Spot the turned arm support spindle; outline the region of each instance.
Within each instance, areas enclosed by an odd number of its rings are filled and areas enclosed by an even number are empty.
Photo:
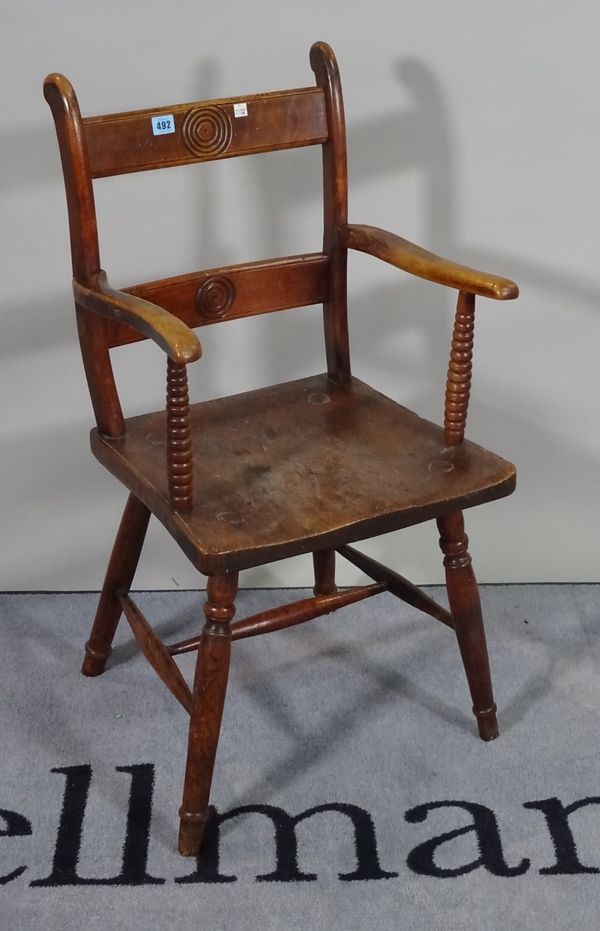
[[[471,384],[472,362],[474,335],[475,295],[464,291],[459,292],[453,330],[445,394],[444,425],[444,441],[447,446],[457,445],[463,442],[466,423]]]
[[[186,365],[176,363],[169,357],[167,364],[167,392],[166,397],[167,435],[166,440],[168,484],[171,505],[178,510],[189,510],[193,503],[193,457],[191,424]]]
[[[515,299],[519,293],[518,286],[509,279],[461,265],[434,254],[386,230],[367,225],[343,224],[336,230],[341,246],[372,255],[408,273],[459,291],[445,395],[444,437],[447,446],[459,445],[463,441],[470,392],[475,302],[475,295],[504,301]]]

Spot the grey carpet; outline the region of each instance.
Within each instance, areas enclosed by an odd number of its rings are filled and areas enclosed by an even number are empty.
[[[452,632],[385,595],[292,630],[236,644],[214,784],[214,802],[221,814],[243,806],[264,806],[225,820],[220,827],[220,874],[216,872],[215,847],[201,871],[174,852],[186,743],[186,716],[137,651],[123,622],[111,666],[104,676],[90,681],[79,675],[80,656],[96,600],[94,594],[0,596],[3,701],[1,705],[2,767],[0,786],[0,928],[89,929],[428,929],[597,929],[600,925],[600,677],[599,673],[600,585],[483,587],[483,598],[501,730],[501,739],[486,745],[476,738],[464,678]],[[161,635],[173,641],[193,634],[200,620],[200,598],[191,592],[143,593],[138,600]],[[239,617],[303,592],[245,591],[239,595]],[[151,828],[144,836],[154,776]],[[277,860],[272,817],[278,824],[280,848]],[[187,655],[180,665],[190,675],[194,658]],[[293,833],[289,818],[305,813]],[[125,854],[127,812],[132,808]],[[125,855],[126,876],[118,881]]]

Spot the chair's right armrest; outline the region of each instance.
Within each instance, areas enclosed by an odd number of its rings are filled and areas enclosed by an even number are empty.
[[[340,228],[339,233],[341,244],[345,247],[372,255],[408,273],[439,284],[465,292],[498,300],[510,300],[518,297],[518,286],[511,280],[486,272],[467,267],[436,255],[386,230],[367,225],[348,224]]]
[[[109,285],[105,271],[101,271],[95,278],[91,287],[74,280],[73,289],[76,303],[87,310],[130,327],[159,345],[172,361],[179,365],[187,364],[195,361],[201,357],[202,349],[200,341],[194,332],[182,321],[164,309],[152,303],[122,291],[114,289]]]

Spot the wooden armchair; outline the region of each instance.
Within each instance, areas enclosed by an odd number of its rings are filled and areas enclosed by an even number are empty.
[[[325,43],[316,43],[309,54],[317,85],[293,90],[82,118],[72,86],[61,74],[48,75],[43,89],[55,120],[66,186],[78,331],[97,427],[90,435],[93,453],[130,491],[111,557],[82,667],[86,676],[103,673],[119,618],[124,613],[145,657],[190,715],[187,763],[180,818],[179,851],[185,855],[198,854],[209,810],[209,795],[228,677],[231,641],[293,626],[386,590],[455,630],[482,739],[497,737],[496,717],[478,591],[467,548],[462,510],[512,493],[516,476],[512,465],[464,439],[471,378],[475,295],[502,300],[518,296],[514,282],[446,261],[382,229],[347,223],[346,143],[341,86],[333,52]],[[322,251],[197,272],[115,291],[100,265],[92,180],[100,177],[306,145],[323,147],[324,231]],[[446,390],[443,428],[433,425],[354,378],[350,370],[346,298],[346,261],[349,248],[369,253],[405,271],[459,291]],[[323,303],[327,373],[209,402],[189,404],[186,367],[202,356],[194,328],[238,318]],[[129,594],[151,512],[162,522],[197,569],[208,577],[204,628],[193,638],[168,646],[159,639]],[[353,548],[355,541],[436,518],[445,564],[450,611],[439,605],[409,581]],[[239,570],[309,551],[314,555],[315,596],[232,623]],[[144,338],[154,340],[167,355],[166,410],[124,420],[111,366],[110,349]],[[335,581],[335,552],[365,571],[374,583],[338,590]],[[196,674],[190,690],[173,657],[197,649]]]

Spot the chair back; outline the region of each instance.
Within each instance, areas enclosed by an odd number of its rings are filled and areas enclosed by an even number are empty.
[[[226,320],[319,303],[324,304],[326,349],[329,375],[338,383],[347,383],[350,377],[346,301],[346,249],[338,243],[337,230],[347,222],[347,175],[344,115],[339,75],[333,51],[324,43],[316,43],[309,54],[316,86],[82,118],[74,88],[64,76],[53,73],[46,78],[44,92],[54,117],[62,162],[68,207],[74,281],[93,289],[101,272],[93,184],[97,178],[304,146],[321,145],[323,152],[324,231],[322,251],[200,271],[132,286],[123,290],[160,306],[193,328]],[[101,318],[86,308],[77,307],[82,351],[92,398],[103,404],[119,405],[108,350],[146,337],[120,322]]]

